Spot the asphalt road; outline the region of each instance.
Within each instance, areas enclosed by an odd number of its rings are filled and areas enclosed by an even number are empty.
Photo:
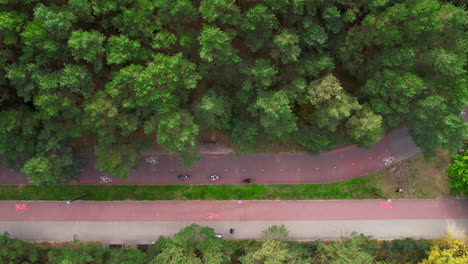
[[[227,239],[261,238],[261,231],[274,224],[285,224],[290,232],[290,239],[301,240],[324,239],[337,239],[355,232],[360,232],[381,239],[390,239],[406,237],[423,238],[434,238],[450,232],[458,236],[468,234],[468,200],[395,200],[390,203],[383,200],[333,200],[319,201],[159,201],[137,202],[92,202],[76,201],[69,205],[64,202],[40,202],[34,201],[18,202],[6,201],[0,202],[0,232],[8,231],[12,236],[32,241],[69,241],[76,233],[82,241],[101,241],[112,243],[136,244],[154,241],[161,235],[173,235],[185,226],[196,223],[213,227],[216,231],[224,234]],[[231,236],[228,231],[231,227],[236,229],[235,234]]]
[[[154,185],[177,184],[240,184],[243,178],[253,178],[255,184],[310,184],[336,182],[365,175],[385,167],[396,161],[407,158],[421,151],[411,141],[406,129],[400,129],[391,132],[382,140],[369,149],[360,148],[349,146],[332,151],[312,156],[305,153],[293,154],[261,154],[238,157],[232,154],[220,155],[204,155],[202,160],[188,170],[178,168],[178,157],[174,155],[150,155],[143,157],[137,170],[131,170],[128,179],[120,179],[105,174],[94,168],[94,159],[87,159],[81,174],[81,180],[73,184],[149,184]],[[15,172],[0,165],[0,184],[28,184],[27,177],[24,173]],[[183,181],[177,179],[177,175],[181,173],[191,175],[190,179]],[[214,183],[209,181],[209,176],[214,174],[218,175],[222,178]]]

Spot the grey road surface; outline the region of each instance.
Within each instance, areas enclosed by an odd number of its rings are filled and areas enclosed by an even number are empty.
[[[394,200],[389,202],[382,200],[323,200],[301,201],[172,201],[108,202],[78,201],[66,206],[64,201],[49,202],[29,201],[0,201],[0,233],[9,232],[12,236],[31,241],[70,241],[75,233],[82,241],[100,241],[110,243],[136,244],[155,241],[159,235],[172,236],[186,226],[195,223],[212,227],[218,232],[223,233],[226,239],[260,238],[262,230],[274,224],[285,224],[290,232],[290,240],[339,239],[343,236],[348,236],[353,232],[363,233],[379,239],[390,239],[407,237],[422,238],[434,238],[449,232],[457,236],[468,235],[468,200],[429,200]],[[227,231],[231,228],[236,228],[234,236]]]
[[[457,236],[468,235],[468,219],[418,219],[406,220],[352,220],[308,221],[222,221],[166,222],[0,222],[0,231],[7,231],[13,236],[28,241],[71,241],[75,233],[81,241],[98,241],[103,243],[132,245],[141,244],[151,244],[160,236],[172,236],[180,230],[193,223],[214,228],[216,232],[222,233],[224,239],[261,239],[262,231],[270,226],[283,224],[288,228],[290,240],[334,240],[349,236],[353,232],[361,233],[372,236],[377,239],[398,239],[408,237],[430,239],[443,236],[445,232],[449,232]],[[235,228],[234,236],[229,233],[229,228]]]

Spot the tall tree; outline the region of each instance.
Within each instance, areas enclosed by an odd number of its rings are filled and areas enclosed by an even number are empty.
[[[29,245],[18,239],[13,238],[12,239],[8,233],[3,233],[5,234],[0,235],[0,263],[38,263],[39,257],[39,253],[37,249],[33,245]]]
[[[245,15],[240,25],[246,39],[246,44],[251,51],[258,51],[264,44],[267,40],[271,38],[273,34],[273,30],[277,28],[279,24],[274,14],[265,6],[261,4],[259,4],[254,7],[248,10]]]
[[[283,63],[295,62],[298,61],[301,53],[301,49],[299,45],[299,36],[287,29],[285,29],[279,34],[275,36],[273,42],[277,48],[272,50],[272,57],[276,59],[280,58]]]
[[[383,120],[382,116],[376,114],[368,107],[364,107],[349,119],[346,124],[348,133],[351,137],[353,141],[357,146],[366,147],[371,147],[381,139],[383,138],[384,134]]]
[[[224,96],[220,96],[216,95],[214,90],[203,97],[197,107],[197,111],[196,113],[199,119],[199,123],[205,127],[211,128],[215,128],[221,130],[228,130],[232,128],[231,121],[232,117],[231,108],[231,104],[230,99]]]
[[[354,233],[351,237],[343,241],[332,241],[331,243],[327,244],[320,242],[317,248],[317,254],[315,259],[316,263],[323,264],[327,263],[331,264],[350,263],[348,264],[370,263],[377,263],[372,255],[367,251],[370,247],[370,238],[363,235],[362,234],[358,235]]]
[[[448,181],[450,184],[450,188],[452,192],[457,194],[463,192],[465,196],[468,196],[468,149],[465,149],[464,153],[452,156],[452,162],[449,166],[446,171],[449,177]]]
[[[232,25],[236,25],[239,23],[240,15],[240,10],[238,6],[234,4],[234,1],[230,0],[203,0],[200,4],[199,10],[203,19],[210,23],[216,23]]]
[[[292,111],[290,103],[285,92],[283,91],[276,91],[278,92],[264,93],[259,95],[256,104],[256,108],[258,109],[260,122],[266,134],[269,135],[278,140],[287,140],[291,133],[297,130],[296,118]]]
[[[121,64],[133,59],[141,58],[140,54],[141,46],[139,41],[129,39],[127,36],[123,35],[118,36],[114,35],[108,39],[106,44],[107,58],[107,64]]]
[[[451,109],[447,107],[447,101],[443,98],[439,96],[431,96],[426,98],[419,100],[411,111],[408,124],[409,132],[415,143],[417,145],[424,151],[425,157],[429,159],[434,157],[437,152],[437,147],[441,146],[452,153],[456,153],[461,148],[463,140],[468,138],[468,126],[458,112],[454,113]],[[431,134],[427,132],[431,130]]]
[[[241,257],[240,260],[242,264],[259,264],[263,263],[276,264],[283,264],[292,262],[292,258],[291,254],[288,249],[287,243],[282,241],[276,240],[268,240],[262,243],[261,247],[254,251],[252,251]]]
[[[155,263],[203,263],[224,264],[231,263],[231,258],[234,251],[233,247],[226,243],[226,242],[215,237],[215,233],[213,229],[208,227],[202,227],[193,223],[192,225],[188,226],[175,235],[171,242],[164,243],[160,253],[157,257]]]
[[[210,63],[227,64],[232,64],[236,63],[240,61],[240,57],[236,53],[238,51],[231,46],[232,37],[218,28],[206,25],[204,25],[199,38],[200,46],[200,57],[201,59]]]

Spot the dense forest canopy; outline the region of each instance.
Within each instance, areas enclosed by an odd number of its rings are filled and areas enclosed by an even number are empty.
[[[203,129],[214,129],[229,134],[241,154],[254,152],[259,138],[271,141],[296,142],[313,154],[347,142],[368,148],[380,140],[388,129],[405,125],[416,143],[429,158],[440,147],[455,152],[467,137],[467,126],[459,113],[468,103],[466,61],[468,16],[464,8],[433,0],[130,0],[48,0],[0,0],[0,152],[3,164],[27,173],[32,183],[57,183],[74,179],[80,167],[83,139],[92,143],[98,169],[125,178],[130,167],[136,167],[140,153],[147,151],[153,139],[169,153],[178,152],[185,167],[198,160],[197,137]]]

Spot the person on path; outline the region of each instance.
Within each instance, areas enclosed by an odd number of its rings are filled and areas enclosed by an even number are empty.
[[[230,228],[229,232],[231,233],[229,234],[234,234],[235,229],[231,228]]]
[[[219,179],[219,176],[217,175],[211,175],[210,178],[211,181],[215,181]]]
[[[251,183],[252,181],[252,179],[250,178],[246,178],[248,179],[244,179],[243,182],[246,183]]]

